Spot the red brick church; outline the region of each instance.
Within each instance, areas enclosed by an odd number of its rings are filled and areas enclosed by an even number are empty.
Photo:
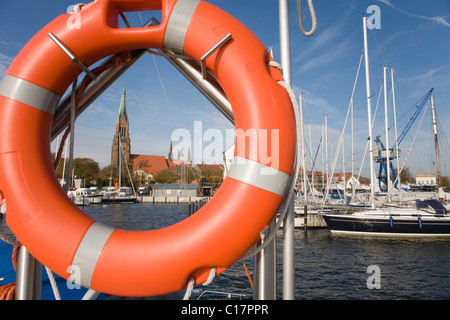
[[[118,114],[116,124],[115,132],[112,143],[111,160],[111,165],[118,168],[120,164],[127,164],[132,163],[134,173],[140,175],[152,176],[158,172],[175,166],[175,164],[172,159],[168,159],[163,156],[155,155],[149,155],[131,154],[131,143],[129,131],[129,120],[127,112],[126,95],[126,88],[124,86]]]
[[[111,165],[114,167],[123,167],[132,163],[133,173],[141,178],[145,182],[151,181],[156,173],[175,167],[186,166],[191,167],[190,154],[188,152],[188,158],[185,162],[179,159],[173,159],[171,143],[168,157],[157,155],[144,155],[131,153],[131,143],[129,131],[129,120],[127,112],[126,95],[126,88],[124,86],[117,118],[115,132],[112,143],[111,158]],[[199,164],[194,168],[199,177],[212,173],[223,172],[223,165],[209,165]]]

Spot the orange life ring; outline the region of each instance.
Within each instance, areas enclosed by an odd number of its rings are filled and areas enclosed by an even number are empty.
[[[197,0],[98,0],[81,7],[79,26],[71,29],[67,23],[74,13],[59,16],[34,36],[13,61],[0,86],[0,188],[5,195],[7,206],[6,220],[17,238],[39,261],[67,279],[76,266],[80,271],[79,284],[104,293],[126,296],[144,296],[164,294],[184,289],[193,276],[199,284],[206,280],[212,267],[217,267],[217,274],[229,267],[247,252],[258,240],[261,232],[274,218],[282,202],[294,165],[296,137],[295,120],[290,99],[284,88],[276,83],[283,79],[280,71],[267,65],[271,58],[263,44],[245,27],[233,17],[209,3]],[[197,213],[179,223],[162,229],[149,231],[127,231],[101,225],[78,209],[62,190],[55,175],[50,154],[50,131],[54,113],[61,96],[82,71],[48,36],[52,32],[84,65],[89,66],[107,56],[128,50],[143,48],[169,49],[186,55],[199,63],[202,56],[230,32],[233,37],[206,59],[206,67],[222,86],[232,106],[236,130],[277,133],[279,139],[259,139],[259,145],[277,153],[278,160],[269,162],[236,141],[235,159],[246,161],[234,165],[215,196]],[[121,11],[162,10],[162,22],[159,26],[125,29],[118,28],[118,15]],[[271,168],[270,173],[262,171]]]

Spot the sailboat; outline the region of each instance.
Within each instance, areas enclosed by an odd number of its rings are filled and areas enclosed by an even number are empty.
[[[121,187],[116,190],[115,190],[103,192],[102,198],[102,202],[107,203],[134,203],[138,200],[137,199],[136,195],[132,192],[132,188],[130,187]]]
[[[73,190],[69,190],[68,193],[69,198],[77,205],[80,206],[87,206],[91,204],[91,200],[87,197],[90,196],[90,190],[86,188],[80,188]]]
[[[371,194],[372,209],[365,210],[349,214],[326,214],[322,216],[332,233],[357,235],[386,236],[450,236],[450,215],[448,211],[437,199],[421,200],[416,200],[415,207],[398,207],[393,205],[375,209],[375,202],[373,160],[373,154],[371,154]],[[369,119],[369,135],[370,143],[372,143],[371,115],[370,102],[370,87],[368,73],[367,36],[366,19],[364,16],[364,48],[366,59],[366,82],[368,111]],[[389,181],[389,173],[387,173],[386,186]],[[371,153],[375,150],[370,146]],[[387,166],[387,172],[389,172],[389,163]]]
[[[350,234],[376,236],[434,236],[432,237],[450,236],[450,215],[447,209],[436,199],[416,201],[416,208],[408,208],[388,207],[358,212],[346,215],[338,214],[331,214],[323,216],[331,232],[341,234]]]

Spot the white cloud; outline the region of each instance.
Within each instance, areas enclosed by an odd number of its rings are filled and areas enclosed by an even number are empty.
[[[342,58],[347,57],[346,53],[348,53],[351,49],[351,42],[348,38],[343,41],[338,42],[337,45],[332,46],[328,45],[326,49],[318,51],[321,53],[310,58],[297,70],[295,74],[297,75],[315,68],[324,66]]]
[[[0,80],[3,79],[3,78],[5,74],[13,60],[14,59],[1,53],[0,54]]]
[[[309,91],[294,87],[294,92],[304,92],[303,98],[304,98],[303,106],[305,114],[305,118],[309,112],[314,112],[314,118],[316,118],[320,115],[325,116],[325,114],[329,114],[334,113],[336,109],[324,98],[313,93]],[[317,112],[317,110],[318,109],[321,111]]]
[[[443,17],[439,16],[433,17],[429,17],[412,13],[403,10],[397,7],[388,0],[378,0],[378,1],[383,3],[400,12],[407,15],[418,18],[431,21],[445,26],[450,27],[450,23],[446,21],[447,20]]]

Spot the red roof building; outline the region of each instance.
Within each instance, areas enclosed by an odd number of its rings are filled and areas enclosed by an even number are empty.
[[[140,170],[144,171],[148,174],[153,175],[158,172],[175,166],[173,162],[163,156],[153,155],[145,155],[131,154],[130,159],[133,164],[133,172]]]

